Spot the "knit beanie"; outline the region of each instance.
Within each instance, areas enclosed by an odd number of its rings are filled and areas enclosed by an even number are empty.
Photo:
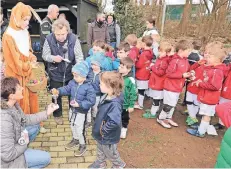
[[[72,71],[73,73],[77,73],[81,76],[83,77],[87,77],[87,76],[89,72],[89,67],[87,62],[85,61],[81,61],[83,62],[77,63],[72,67]]]
[[[102,65],[104,61],[105,57],[103,53],[97,53],[93,55],[91,59],[91,63],[99,66],[102,67]]]

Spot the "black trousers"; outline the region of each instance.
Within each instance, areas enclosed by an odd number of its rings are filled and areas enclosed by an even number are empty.
[[[182,103],[184,105],[186,105],[187,92],[187,88],[189,83],[190,82],[186,81],[185,86],[186,87],[185,92],[184,99]]]
[[[130,117],[129,116],[129,112],[127,110],[123,109],[122,116],[122,127],[127,128],[127,125],[128,127]]]
[[[61,117],[62,115],[62,97],[58,97],[57,100],[57,104],[59,105],[59,109],[57,109],[57,110],[53,112],[53,116],[56,117]],[[50,81],[50,89],[56,88],[54,89],[56,89],[60,87],[63,87],[63,82],[59,82],[51,80]],[[70,102],[70,95],[68,98],[68,102]],[[64,83],[66,84],[64,85],[67,85],[69,81],[68,81]],[[52,99],[53,104],[55,102],[53,98]]]

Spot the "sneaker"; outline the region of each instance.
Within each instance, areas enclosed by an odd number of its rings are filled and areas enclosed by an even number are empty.
[[[76,139],[72,139],[71,142],[66,145],[65,148],[70,150],[74,148],[79,145],[79,141]]]
[[[193,118],[190,116],[188,116],[186,120],[187,125],[192,125],[193,121]]]
[[[188,124],[191,119],[191,117],[189,116],[187,116],[186,123]]]
[[[86,129],[92,127],[92,122],[87,122],[85,126]]]
[[[126,163],[124,161],[123,164],[118,166],[114,165],[111,167],[114,168],[123,169],[126,165]]]
[[[189,133],[191,135],[202,138],[205,137],[205,134],[200,134],[198,130],[196,129],[189,129],[191,128],[187,129],[187,133]]]
[[[171,119],[167,119],[167,121],[170,125],[174,127],[178,127],[178,124]]]
[[[190,126],[194,124],[198,123],[198,122],[197,118],[193,118],[189,116],[188,115],[189,121],[188,119],[187,125]]]
[[[87,167],[91,169],[96,168],[101,169],[105,169],[107,165],[106,162],[101,163],[97,160],[95,161],[90,165]]]
[[[223,130],[225,127],[219,123],[218,123],[214,125],[215,129],[218,130]]]
[[[126,137],[127,132],[127,128],[123,128],[122,126],[120,138],[125,139]]]
[[[199,123],[195,123],[195,124],[189,126],[193,129],[198,129],[199,127]]]
[[[40,133],[45,134],[47,131],[44,127],[40,127]]]
[[[86,152],[87,148],[86,150],[86,145],[84,144],[80,144],[79,146],[79,150],[75,153],[76,158],[77,157],[81,156]]]
[[[62,125],[63,124],[63,120],[62,117],[54,117],[54,119],[57,124],[58,125]]]
[[[137,102],[134,106],[135,109],[139,109],[142,110],[144,108],[142,107],[141,107]]]
[[[161,120],[157,118],[157,122],[165,128],[171,129],[170,128],[172,127],[167,123],[169,122],[165,119],[166,120]]]
[[[142,116],[143,118],[150,119],[156,118],[156,115],[151,114],[150,110],[148,108]]]

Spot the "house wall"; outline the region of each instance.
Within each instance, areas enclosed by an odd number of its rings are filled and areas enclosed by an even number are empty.
[[[94,5],[88,3],[84,1],[82,1],[80,9],[80,40],[85,41],[87,40],[88,24],[87,20],[88,21],[90,19],[94,20],[97,12],[98,12],[98,8]],[[85,56],[87,56],[88,50],[87,44],[83,44],[85,45],[82,45],[83,52]],[[77,9],[78,11],[78,8]]]

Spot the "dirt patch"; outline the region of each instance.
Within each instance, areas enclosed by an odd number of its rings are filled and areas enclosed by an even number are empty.
[[[157,167],[166,168],[213,168],[215,164],[216,160],[218,154],[221,141],[224,134],[224,130],[219,132],[219,136],[215,137],[207,136],[204,138],[198,138],[190,135],[185,132],[187,128],[185,124],[186,116],[181,114],[180,112],[183,108],[182,106],[178,106],[176,112],[175,110],[174,119],[179,125],[179,127],[170,129],[165,129],[158,124],[155,119],[145,119],[141,117],[143,112],[144,111],[137,110],[130,115],[130,122],[128,131],[128,135],[126,140],[121,140],[119,146],[119,151],[121,155],[123,160],[127,163],[126,167],[131,168],[159,168]],[[145,106],[148,108],[151,102],[147,100]]]

